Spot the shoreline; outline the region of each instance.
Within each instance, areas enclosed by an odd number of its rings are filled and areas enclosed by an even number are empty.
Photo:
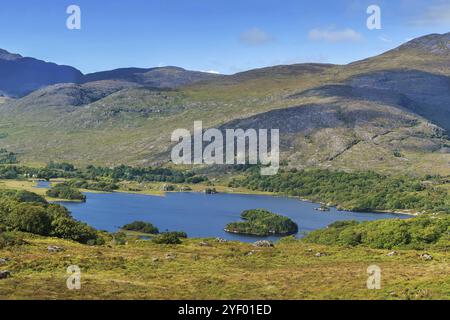
[[[224,186],[215,186],[218,190],[218,194],[254,195],[267,196],[283,198],[288,198],[319,205],[323,205],[337,209],[337,205],[332,205],[329,203],[298,197],[277,193],[240,189],[234,190],[231,188]],[[203,193],[203,189],[208,187],[203,185],[194,185],[194,189],[187,191],[166,191],[150,189],[139,191],[131,191],[123,189],[115,190],[111,192],[83,189],[79,189],[82,193],[101,194],[108,194],[119,193],[143,195],[163,197],[171,193]],[[418,217],[422,213],[415,212],[411,210],[396,210],[391,211],[387,210],[380,210],[374,209],[369,212],[346,210],[345,208],[342,210],[337,210],[346,212],[355,213],[389,214],[404,215],[411,217]],[[10,185],[13,189],[31,191],[45,196],[45,192],[36,192],[40,190],[43,191],[48,189],[46,188],[36,188],[37,182],[40,181],[45,181],[40,179],[32,179],[24,181],[18,180],[9,180],[12,182],[26,182],[35,184],[32,188],[22,185],[21,187]],[[64,199],[56,199],[45,197],[49,202],[84,203],[81,201],[70,200]],[[326,214],[326,212],[322,212],[322,214]]]

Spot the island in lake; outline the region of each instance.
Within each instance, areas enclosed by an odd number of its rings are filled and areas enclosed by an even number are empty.
[[[289,218],[261,209],[257,209],[253,210],[244,211],[240,217],[246,221],[229,223],[224,230],[231,233],[243,234],[259,236],[279,235],[277,236],[297,234],[298,230],[298,225]]]

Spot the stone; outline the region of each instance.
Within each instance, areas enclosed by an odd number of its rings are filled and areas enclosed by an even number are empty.
[[[207,242],[205,242],[203,241],[198,244],[201,246],[205,246],[207,247],[212,246]]]
[[[394,256],[398,254],[396,251],[392,251],[388,253],[387,256]]]
[[[428,261],[433,260],[433,256],[427,253],[425,253],[421,255],[421,258],[426,261]]]
[[[165,259],[168,260],[174,260],[176,257],[176,255],[171,253],[169,253],[165,255]]]
[[[216,242],[223,243],[229,242],[225,239],[221,238],[216,238]]]
[[[327,254],[319,252],[314,255],[319,258],[320,257],[322,257],[326,255]]]
[[[262,240],[255,242],[253,245],[257,247],[272,247],[274,246],[272,242],[265,240]]]
[[[0,279],[6,279],[10,277],[11,276],[11,272],[7,270],[2,270],[4,271],[0,271]]]
[[[9,260],[10,262],[10,259],[8,258],[0,258],[0,265],[6,264]]]
[[[48,246],[47,248],[48,252],[55,253],[64,251],[64,248],[57,246]]]

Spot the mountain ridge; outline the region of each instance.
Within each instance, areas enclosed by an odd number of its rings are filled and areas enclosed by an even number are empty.
[[[449,36],[445,34],[440,36],[432,35],[377,56],[345,65],[317,64],[303,64],[267,67],[230,75],[213,75],[207,80],[189,81],[185,84],[176,85],[178,80],[172,73],[184,72],[182,68],[143,69],[129,68],[98,74],[90,79],[99,81],[74,84],[58,84],[38,90],[25,97],[0,104],[0,133],[4,133],[0,146],[18,153],[21,160],[44,163],[51,159],[82,164],[118,165],[123,164],[144,165],[169,162],[170,136],[173,130],[179,128],[191,128],[194,121],[202,120],[205,127],[244,126],[249,123],[256,127],[267,126],[282,126],[281,150],[283,159],[292,167],[315,167],[360,170],[395,171],[417,173],[450,173],[450,143],[446,136],[450,128],[450,67],[448,55],[434,51],[434,43]],[[156,84],[163,84],[165,78],[173,84],[172,88],[151,85],[153,75],[146,79],[147,73],[162,72],[164,76]],[[413,43],[431,43],[429,52],[419,51]],[[163,71],[169,71],[170,77],[166,78]],[[120,76],[121,80],[111,80]]]

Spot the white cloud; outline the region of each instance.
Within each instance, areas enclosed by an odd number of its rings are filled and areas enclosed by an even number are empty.
[[[333,43],[344,42],[357,42],[362,40],[363,36],[359,33],[354,30],[349,28],[341,30],[329,29],[320,29],[316,28],[309,31],[309,39],[317,41],[324,41]]]
[[[429,7],[425,10],[421,16],[418,16],[411,20],[412,24],[420,26],[435,26],[440,25],[445,26],[450,25],[450,4],[444,4],[440,5],[434,5]]]
[[[263,30],[260,29],[255,27],[248,30],[244,32],[240,35],[240,41],[245,44],[250,45],[256,46],[263,45],[269,43],[273,41],[273,37],[268,33]]]
[[[384,42],[391,43],[392,41],[392,40],[388,38],[383,36],[379,36],[378,39]]]
[[[205,71],[200,71],[202,72],[214,74],[220,74],[220,72],[215,70],[203,70]]]

